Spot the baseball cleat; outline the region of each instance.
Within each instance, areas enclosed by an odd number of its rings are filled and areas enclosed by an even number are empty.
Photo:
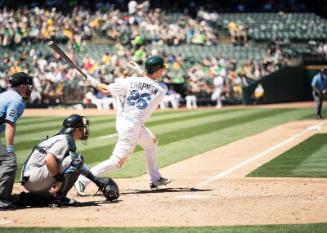
[[[63,207],[74,206],[78,206],[79,204],[80,203],[76,201],[76,200],[65,197],[60,197],[62,198],[57,198],[54,203],[53,206],[54,207]]]
[[[150,183],[150,187],[151,189],[155,189],[159,187],[159,186],[163,186],[168,184],[171,183],[171,179],[162,177],[161,178],[155,181],[153,181]]]
[[[85,189],[85,185],[80,181],[76,181],[74,185],[75,188],[78,195],[84,197],[82,196],[86,196]]]

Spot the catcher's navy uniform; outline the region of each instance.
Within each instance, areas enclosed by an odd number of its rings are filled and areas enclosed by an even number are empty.
[[[108,178],[95,177],[89,170],[87,166],[84,162],[83,156],[77,153],[75,141],[76,137],[81,140],[87,140],[89,132],[89,122],[87,118],[74,113],[63,121],[63,127],[58,134],[43,141],[36,146],[25,162],[22,170],[21,177],[22,185],[31,193],[20,195],[19,205],[23,206],[34,205],[52,204],[60,206],[69,206],[79,204],[74,200],[65,197],[70,190],[80,174],[86,176],[96,184],[105,196],[107,200],[111,201],[116,200],[119,196],[119,190],[117,185],[112,179]],[[57,167],[58,173],[54,176],[52,168],[50,172],[49,158],[54,158],[53,166]],[[60,190],[54,194],[52,188],[62,182]]]

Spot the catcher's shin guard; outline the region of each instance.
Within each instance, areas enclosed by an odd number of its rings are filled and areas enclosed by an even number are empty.
[[[80,174],[80,173],[76,171],[76,172],[69,173],[65,173],[63,183],[61,188],[57,195],[58,196],[66,196],[68,192],[72,187],[78,178]]]
[[[75,201],[75,200],[67,198],[66,196],[68,192],[72,187],[78,178],[78,177],[80,173],[78,172],[74,172],[70,173],[65,173],[64,176],[64,180],[62,186],[60,190],[55,196],[53,206],[61,207],[66,206],[78,206],[79,202]]]

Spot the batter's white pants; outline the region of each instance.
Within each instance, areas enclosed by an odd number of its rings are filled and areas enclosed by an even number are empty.
[[[158,168],[156,156],[157,150],[157,140],[153,133],[149,129],[145,127],[141,124],[127,116],[122,115],[117,118],[116,124],[116,128],[118,133],[118,140],[111,156],[108,160],[103,161],[91,169],[91,171],[95,176],[99,176],[105,173],[112,171],[121,167],[130,156],[137,144],[141,146],[144,150],[147,172],[150,177],[151,182],[159,179],[161,175]],[[85,177],[80,176],[78,180],[86,185],[91,181]]]

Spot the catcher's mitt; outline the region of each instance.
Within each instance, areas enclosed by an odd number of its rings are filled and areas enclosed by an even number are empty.
[[[114,180],[108,177],[97,177],[95,182],[99,189],[99,191],[101,191],[108,201],[114,201],[118,199],[120,195],[119,189],[118,186]]]

